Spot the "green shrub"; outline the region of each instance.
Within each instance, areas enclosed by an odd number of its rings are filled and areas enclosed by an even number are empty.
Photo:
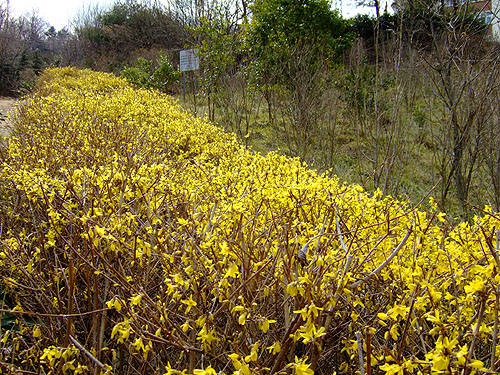
[[[137,59],[134,66],[127,66],[120,71],[121,76],[133,84],[139,87],[157,89],[164,92],[168,91],[168,86],[179,81],[180,72],[175,69],[167,55],[160,54],[158,58],[155,66],[152,61],[141,57]]]

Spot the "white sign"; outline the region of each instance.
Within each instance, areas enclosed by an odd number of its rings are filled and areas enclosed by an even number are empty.
[[[198,70],[199,68],[199,59],[197,55],[195,54],[199,51],[196,49],[190,49],[186,50],[181,50],[180,53],[180,71],[185,71]]]

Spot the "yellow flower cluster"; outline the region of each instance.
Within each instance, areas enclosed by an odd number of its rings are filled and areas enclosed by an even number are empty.
[[[112,75],[71,68],[45,70],[35,92],[19,105],[13,134],[2,154],[0,194],[1,225],[0,236],[0,292],[7,297],[1,315],[13,323],[0,331],[0,364],[9,371],[31,371],[45,373],[80,373],[94,369],[102,373],[193,374],[343,373],[417,374],[497,371],[500,351],[497,345],[500,290],[499,217],[487,207],[483,217],[450,228],[444,215],[434,210],[426,213],[378,192],[369,196],[360,186],[345,184],[312,171],[298,160],[273,153],[263,157],[240,146],[234,136],[184,112],[172,98],[154,91],[134,89]]]

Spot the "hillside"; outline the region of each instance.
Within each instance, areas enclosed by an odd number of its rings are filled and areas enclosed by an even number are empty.
[[[423,212],[404,201],[364,192],[362,188],[316,173],[299,160],[271,153],[265,156],[251,152],[237,142],[235,136],[183,111],[171,97],[152,90],[135,89],[113,75],[71,68],[45,70],[32,94],[19,105],[11,138],[2,152],[0,196],[0,292],[2,296],[0,343],[0,366],[4,372],[52,373],[229,374],[360,374],[495,373],[500,355],[497,346],[500,268],[498,250],[500,218],[487,207],[483,216],[450,228],[430,197],[431,212]]]

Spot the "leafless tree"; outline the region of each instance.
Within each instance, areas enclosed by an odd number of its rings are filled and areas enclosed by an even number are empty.
[[[493,115],[491,101],[499,87],[498,74],[499,76],[498,49],[489,43],[488,38],[484,31],[475,29],[474,19],[466,23],[463,14],[457,12],[443,30],[436,30],[433,23],[430,23],[431,29],[432,47],[430,53],[422,53],[422,57],[427,65],[427,78],[432,82],[434,94],[441,105],[443,120],[441,135],[442,143],[446,151],[441,161],[440,169],[443,181],[441,192],[441,201],[444,206],[452,185],[463,212],[468,212],[467,204],[472,183],[481,160],[481,156]]]

